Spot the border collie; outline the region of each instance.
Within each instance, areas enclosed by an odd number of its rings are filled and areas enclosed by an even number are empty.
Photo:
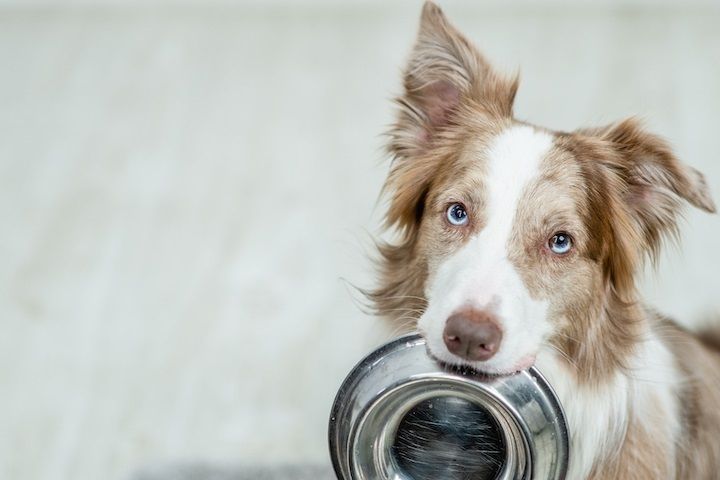
[[[380,244],[380,286],[368,295],[381,315],[398,321],[408,317],[426,339],[430,353],[444,363],[469,366],[487,374],[504,375],[537,365],[553,385],[566,411],[571,442],[570,479],[708,479],[720,476],[720,352],[709,338],[693,334],[644,306],[639,299],[635,280],[645,258],[656,259],[664,237],[677,235],[679,212],[684,202],[711,213],[716,209],[702,174],[678,160],[666,142],[645,130],[635,119],[569,132],[552,131],[514,118],[513,105],[519,79],[500,75],[432,2],[424,5],[418,37],[404,72],[404,92],[398,99],[397,119],[389,133],[389,149],[393,159],[384,190],[388,201],[387,226],[398,231],[396,244]]]

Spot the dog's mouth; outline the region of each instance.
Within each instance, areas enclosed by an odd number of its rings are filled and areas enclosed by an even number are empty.
[[[445,369],[452,372],[465,376],[482,377],[488,378],[512,376],[520,373],[525,370],[527,370],[533,366],[535,362],[535,357],[531,355],[520,360],[515,368],[505,370],[501,369],[485,368],[481,365],[474,365],[460,359],[450,361],[441,358],[436,355],[426,345],[426,351],[428,355]]]

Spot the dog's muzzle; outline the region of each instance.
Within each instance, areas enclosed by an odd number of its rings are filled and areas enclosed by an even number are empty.
[[[341,386],[332,409],[329,426],[330,451],[335,472],[340,480],[407,480],[564,479],[568,465],[569,446],[564,414],[556,395],[535,367],[510,376],[488,377],[476,372],[451,368],[442,365],[428,355],[423,337],[411,335],[394,341],[373,352],[355,367]]]

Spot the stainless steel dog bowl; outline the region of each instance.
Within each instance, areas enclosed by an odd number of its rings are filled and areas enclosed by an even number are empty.
[[[409,335],[387,344],[370,354],[353,369],[340,388],[332,409],[329,426],[330,451],[335,472],[340,480],[404,480],[565,479],[568,460],[568,438],[563,411],[557,397],[540,373],[534,368],[510,376],[490,377],[471,371],[444,366],[428,355],[424,339],[418,335]]]

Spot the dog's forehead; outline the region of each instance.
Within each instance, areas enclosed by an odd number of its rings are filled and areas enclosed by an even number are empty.
[[[458,152],[453,161],[440,168],[430,194],[430,202],[443,204],[449,201],[466,200],[483,212],[483,218],[489,214],[489,208],[497,212],[502,206],[502,216],[521,206],[525,209],[543,211],[554,204],[583,202],[576,197],[581,195],[585,180],[582,174],[580,164],[575,157],[564,145],[561,134],[526,124],[512,123],[501,128],[474,131],[464,137],[462,143],[454,145]],[[554,197],[556,201],[549,201]]]
[[[480,135],[466,145],[462,156],[465,173],[484,186],[483,190],[497,201],[512,198],[519,201],[521,192],[532,186],[553,185],[557,187],[572,181],[577,177],[578,169],[571,156],[556,145],[556,135],[552,132],[522,124],[514,124],[489,135]]]
[[[508,182],[508,186],[516,187],[520,184],[525,184],[543,173],[541,167],[552,148],[554,143],[554,135],[526,125],[514,125],[500,132],[489,143],[486,157],[488,162],[487,175],[492,179]]]

